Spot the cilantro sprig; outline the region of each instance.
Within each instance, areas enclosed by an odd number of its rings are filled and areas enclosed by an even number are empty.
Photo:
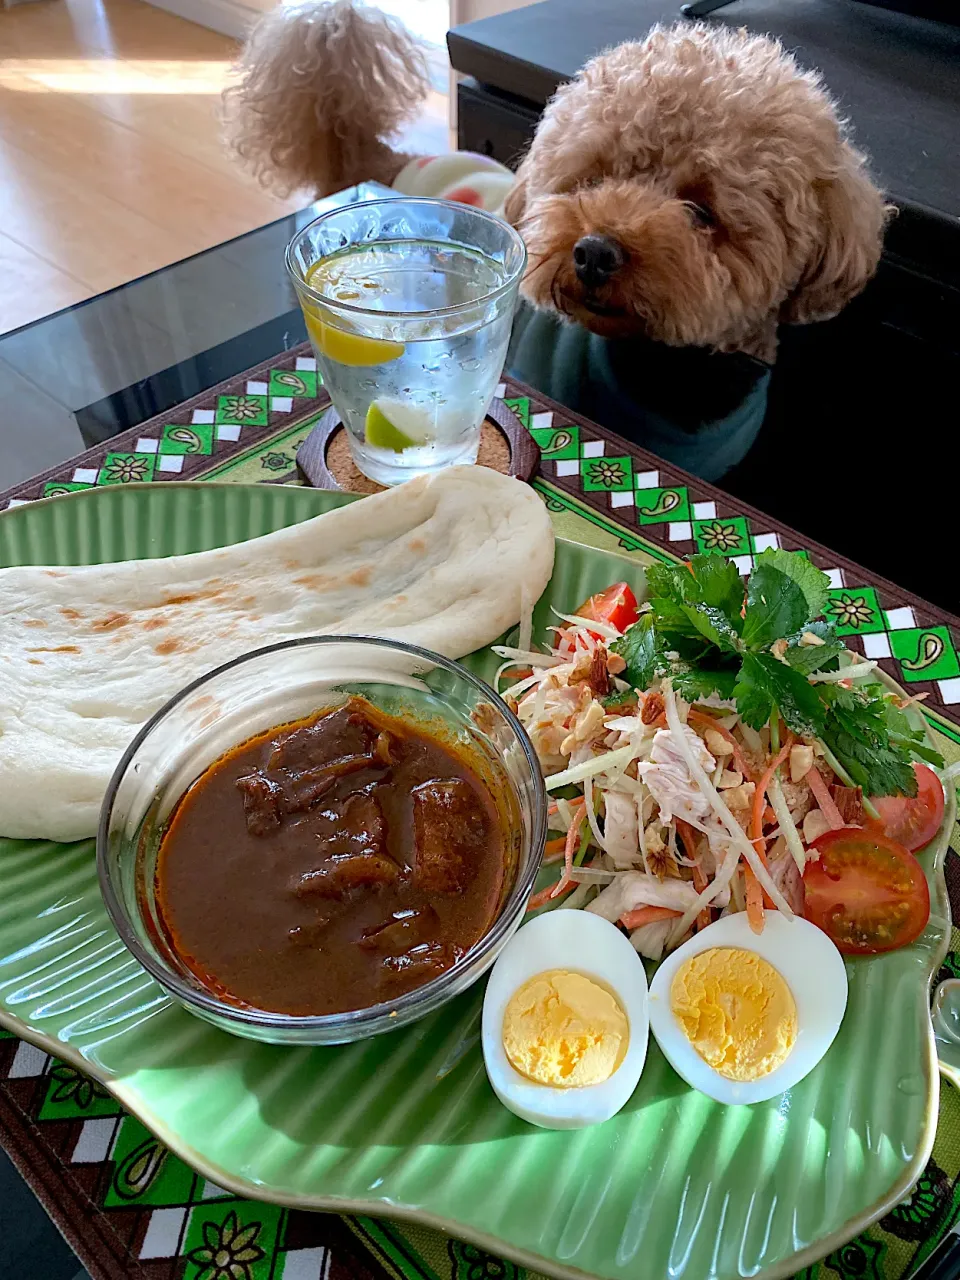
[[[835,682],[810,682],[811,675],[837,671],[844,646],[830,623],[821,618],[828,600],[829,579],[801,554],[769,549],[759,555],[745,587],[734,564],[720,556],[696,555],[684,566],[655,565],[647,570],[649,608],[612,648],[627,662],[623,677],[635,688],[646,689],[655,678],[670,676],[678,693],[690,702],[715,694],[735,701],[743,722],[757,730],[779,713],[794,733],[821,741],[866,795],[917,794],[913,757],[941,766],[943,762],[877,681],[845,687]]]

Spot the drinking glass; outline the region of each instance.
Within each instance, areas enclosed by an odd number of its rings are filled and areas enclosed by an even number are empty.
[[[439,200],[394,198],[334,209],[303,228],[289,244],[285,260],[300,302],[323,381],[344,424],[356,465],[370,478],[388,486],[453,464],[475,462],[483,420],[501,374],[526,256],[522,238],[501,218],[463,204]]]

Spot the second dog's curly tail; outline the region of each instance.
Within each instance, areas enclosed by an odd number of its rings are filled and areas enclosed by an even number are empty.
[[[428,68],[421,50],[401,24],[377,10],[345,0],[311,1],[298,6],[279,5],[258,23],[245,44],[238,67],[241,79],[223,93],[228,144],[264,185],[284,194],[303,186],[321,196],[366,179],[389,184],[410,157],[392,150],[389,140],[414,112],[429,90]]]

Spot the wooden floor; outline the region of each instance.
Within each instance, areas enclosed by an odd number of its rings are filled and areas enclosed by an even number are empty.
[[[6,331],[266,223],[309,201],[307,192],[283,201],[266,194],[230,160],[222,146],[215,112],[237,50],[237,43],[137,0],[38,0],[0,11],[0,332]],[[433,152],[446,149],[446,98],[435,92],[405,141],[407,148]]]

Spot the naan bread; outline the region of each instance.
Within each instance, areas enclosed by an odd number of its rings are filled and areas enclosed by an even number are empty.
[[[553,572],[553,532],[543,503],[529,487],[483,467],[456,467],[251,541],[191,555],[85,567],[0,569],[0,836],[73,840],[95,834],[100,804],[113,770],[138,729],[170,696],[203,673],[245,652],[277,641],[321,633],[377,635],[415,643],[455,659],[491,642],[537,600]]]

